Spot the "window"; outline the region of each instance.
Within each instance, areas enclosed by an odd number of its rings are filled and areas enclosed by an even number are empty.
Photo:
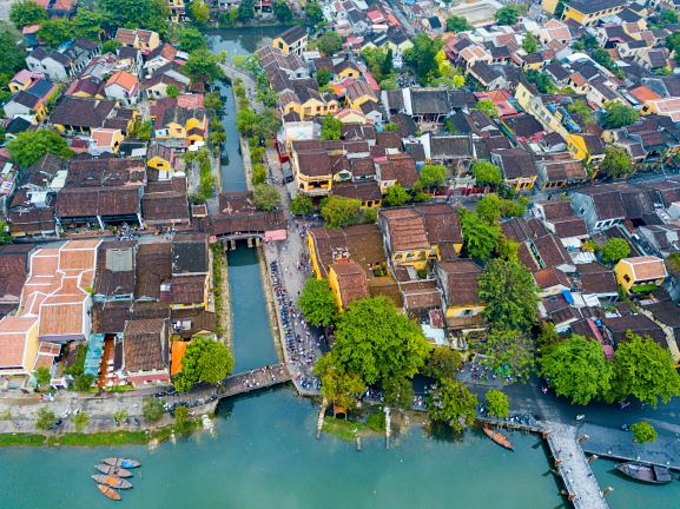
[[[626,273],[623,277],[624,280],[628,283],[632,282],[631,281],[631,279],[629,275],[627,274]]]

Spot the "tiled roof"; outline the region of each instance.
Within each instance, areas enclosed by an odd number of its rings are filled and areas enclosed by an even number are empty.
[[[168,368],[167,321],[162,319],[136,319],[126,322],[124,333],[124,367],[127,372],[160,370]]]
[[[368,297],[369,293],[366,273],[359,264],[351,260],[340,260],[330,265],[337,277],[338,285],[343,306],[347,306],[350,302]]]
[[[654,256],[639,256],[641,257],[629,258],[624,258],[619,262],[629,265],[633,272],[636,282],[666,278],[667,274],[663,260]]]

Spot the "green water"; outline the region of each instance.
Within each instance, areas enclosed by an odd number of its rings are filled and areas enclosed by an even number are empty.
[[[239,508],[272,508],[283,509],[312,508],[436,508],[501,509],[555,508],[562,504],[552,474],[548,474],[544,453],[537,437],[514,435],[516,453],[507,452],[479,435],[469,434],[464,441],[455,443],[427,438],[420,428],[414,428],[388,452],[381,438],[366,440],[362,452],[356,452],[353,445],[325,435],[318,442],[314,437],[316,409],[309,401],[299,399],[289,387],[235,400],[220,409],[214,438],[202,433],[176,444],[166,443],[151,452],[145,447],[82,449],[9,449],[0,451],[0,508],[91,509],[113,505],[98,494],[94,482],[88,478],[93,472],[92,466],[102,458],[113,454],[128,455],[141,460],[143,466],[133,480],[134,488],[124,494],[123,507],[132,509]]]

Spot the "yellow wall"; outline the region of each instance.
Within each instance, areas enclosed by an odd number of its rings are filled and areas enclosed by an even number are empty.
[[[22,364],[25,371],[29,373],[34,364],[39,349],[38,330],[38,321],[36,321],[27,333],[27,340]]]
[[[342,311],[343,309],[343,304],[340,290],[336,272],[334,270],[332,266],[329,270],[329,276],[328,280],[331,291],[334,296],[339,310]]]
[[[584,140],[582,136],[577,134],[569,134],[567,137],[567,149],[574,157],[583,161],[587,165],[598,165],[605,158],[604,154],[592,155],[589,153]]]
[[[315,274],[318,279],[321,279],[321,274],[319,264],[319,260],[312,235],[308,231],[307,238],[308,250],[310,254],[310,260]]]
[[[278,37],[280,38],[275,38],[272,42],[271,46],[274,48],[280,49],[284,54],[288,54],[290,53],[290,49],[288,45],[284,42],[282,38]]]
[[[28,85],[29,85],[33,83],[29,82],[23,85],[17,82],[10,82],[8,85],[9,89],[12,93],[13,94],[21,90],[25,90],[26,89]]]
[[[158,170],[170,170],[171,168],[170,162],[158,156],[157,156],[147,161],[147,165]]]
[[[544,10],[550,14],[554,14],[557,6],[558,4],[558,0],[543,0],[542,2],[542,6],[543,10]]]
[[[505,179],[504,182],[509,185],[513,186],[516,191],[530,190],[533,189],[537,176],[532,177],[513,179]]]
[[[479,305],[475,306],[449,306],[446,311],[446,318],[456,318],[473,317],[478,315],[484,311],[485,307],[486,306]]]
[[[350,108],[356,111],[359,111],[362,105],[367,102],[371,101],[377,103],[377,100],[367,95],[363,95],[353,101],[349,100],[348,101]]]
[[[338,73],[337,77],[342,79],[351,78],[358,78],[360,74],[359,70],[349,67]]]
[[[562,19],[564,20],[571,19],[582,25],[587,26],[594,24],[600,19],[606,16],[616,14],[622,11],[622,6],[615,7],[589,14],[585,14],[573,8],[573,7],[565,3]]]

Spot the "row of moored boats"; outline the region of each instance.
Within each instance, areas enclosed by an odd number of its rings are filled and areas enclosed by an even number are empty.
[[[92,475],[92,479],[97,483],[99,491],[108,498],[115,501],[120,501],[122,497],[118,490],[131,489],[133,484],[127,479],[134,476],[130,470],[142,466],[138,461],[128,458],[110,457],[103,460],[101,464],[95,465],[95,469],[101,474]]]

